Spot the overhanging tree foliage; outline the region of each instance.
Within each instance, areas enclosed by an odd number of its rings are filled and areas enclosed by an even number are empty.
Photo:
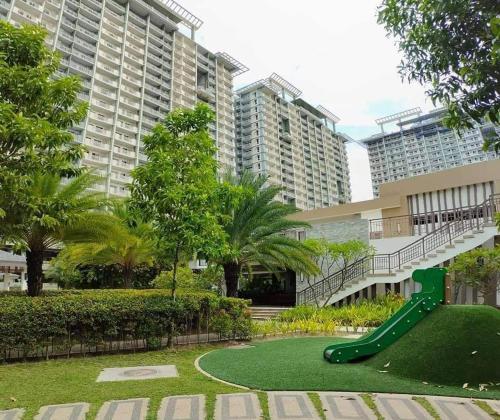
[[[450,127],[459,129],[472,126],[473,121],[480,122],[485,119],[497,124],[500,119],[500,3],[496,0],[384,0],[379,9],[378,20],[395,39],[404,56],[399,69],[401,76],[409,81],[416,81],[425,86],[428,94],[434,103],[440,102],[448,107],[448,115],[444,122]],[[490,131],[485,147],[492,146],[498,151],[500,145],[498,135]]]
[[[189,258],[198,252],[208,255],[216,254],[223,243],[223,233],[215,213],[217,178],[217,163],[215,157],[216,149],[208,133],[208,125],[214,120],[214,114],[206,104],[198,104],[194,110],[178,109],[168,114],[164,121],[153,128],[152,134],[144,138],[145,152],[148,162],[134,170],[131,191],[131,202],[147,219],[152,221],[157,229],[164,253],[172,267],[172,293],[175,297],[177,270],[181,257]]]
[[[75,176],[80,170],[73,164],[83,156],[84,148],[74,142],[74,136],[68,129],[84,119],[87,111],[87,104],[77,100],[77,95],[81,87],[79,78],[74,76],[55,79],[54,75],[59,66],[59,56],[45,45],[46,30],[38,26],[28,25],[18,28],[0,19],[0,219],[23,208],[28,209],[34,205],[29,194],[33,181],[33,176],[38,173],[53,174],[57,176]],[[0,242],[6,240],[6,235],[12,235],[15,226],[0,222]]]

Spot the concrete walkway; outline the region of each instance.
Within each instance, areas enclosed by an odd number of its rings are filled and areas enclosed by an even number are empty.
[[[321,410],[326,420],[375,420],[378,414],[369,407],[359,393],[341,392],[314,392],[321,405]],[[267,392],[267,397],[270,420],[318,420],[322,418],[308,393],[292,391]],[[378,412],[387,420],[434,420],[432,414],[411,395],[393,394],[371,394],[371,400]],[[259,398],[253,391],[244,393],[224,394],[216,396],[214,420],[258,420],[264,418]],[[150,413],[150,418],[155,417],[159,420],[203,420],[207,418],[206,407],[206,399],[204,395],[168,396],[162,400],[158,413]],[[474,403],[472,399],[434,396],[419,396],[425,399],[442,420],[490,420],[494,418]],[[149,406],[149,398],[136,398],[128,400],[115,400],[104,403],[97,413],[96,420],[143,420],[147,417]],[[35,420],[86,420],[89,407],[88,403],[76,402],[74,403],[41,407]],[[0,420],[23,420],[24,410],[20,409],[0,411]],[[500,409],[500,400],[482,400],[493,410]]]

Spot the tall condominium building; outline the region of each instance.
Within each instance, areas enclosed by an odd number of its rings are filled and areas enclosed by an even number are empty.
[[[275,73],[268,78],[258,81],[236,91],[235,107],[236,111],[236,151],[238,171],[248,170],[269,176],[269,183],[282,186],[281,200],[286,203],[294,203],[299,209],[310,209],[329,206],[349,202],[351,197],[348,166],[345,144],[346,139],[335,132],[335,124],[339,121],[337,117],[322,106],[315,107],[300,98],[301,91]]]
[[[380,185],[385,183],[423,174],[431,173],[454,167],[461,166],[498,157],[494,152],[484,152],[482,148],[485,135],[499,129],[491,124],[487,123],[481,125],[477,124],[474,128],[456,132],[445,127],[442,121],[445,113],[445,109],[439,109],[424,115],[418,107],[410,110],[379,119],[375,122],[380,125],[382,132],[362,140],[368,150],[374,196],[378,197]],[[384,124],[397,122],[400,130],[388,133],[384,133]]]
[[[234,120],[232,88],[234,76],[248,69],[226,53],[213,53],[194,42],[194,34],[203,22],[172,0],[0,0],[0,17],[15,24],[34,23],[44,26],[49,32],[47,44],[62,54],[60,75],[77,74],[82,78],[84,89],[79,98],[90,103],[88,116],[84,122],[74,129],[76,141],[84,143],[89,150],[81,164],[94,168],[106,181],[95,188],[112,195],[126,196],[128,192],[126,185],[131,180],[130,171],[144,159],[141,139],[170,110],[180,106],[193,107],[199,100],[208,103],[216,111],[216,121],[211,130],[218,149],[221,167],[235,170]],[[181,33],[187,28],[190,32],[190,37]]]

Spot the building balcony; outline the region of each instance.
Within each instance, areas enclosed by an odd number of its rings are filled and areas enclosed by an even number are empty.
[[[118,132],[116,132],[114,137],[115,143],[118,142],[125,144],[128,146],[136,146],[137,141],[136,140],[135,136],[128,135]]]
[[[82,48],[87,52],[95,53],[96,51],[96,46],[77,37],[74,37],[75,46]]]
[[[101,109],[102,110],[106,111],[111,114],[115,112],[115,107],[114,105],[100,99],[93,99],[92,102],[92,107],[96,107]]]
[[[119,127],[123,130],[125,130],[131,133],[136,134],[138,133],[138,129],[137,126],[129,123],[127,123],[121,120],[118,120],[117,125],[117,127]]]
[[[139,117],[137,113],[133,113],[125,110],[126,109],[121,108],[120,107],[118,112],[121,117],[126,118],[131,121],[139,122]]]
[[[103,151],[109,151],[110,147],[109,143],[101,141],[97,139],[90,137],[87,136],[85,140],[85,145],[91,148],[94,148]]]
[[[113,172],[111,174],[111,179],[118,182],[123,183],[131,183],[132,181],[132,177],[128,175],[118,174],[117,174]]]
[[[104,156],[90,152],[87,152],[84,156],[84,160],[91,162],[95,164],[106,165],[109,163],[109,158],[106,156]]]
[[[98,17],[100,20],[101,14],[101,12],[95,10],[90,7],[89,7],[82,3],[79,4],[80,10],[81,10],[93,17]],[[72,2],[74,4],[78,7],[78,3]],[[67,1],[69,0],[65,0]]]
[[[120,106],[124,105],[125,106],[134,111],[139,109],[140,107],[140,101],[139,99],[135,100],[129,97],[130,96],[121,95],[120,98]]]
[[[114,69],[111,67],[103,63],[99,62],[97,64],[97,68],[101,70],[114,76],[119,76],[119,71]]]
[[[121,89],[121,93],[123,94],[132,96],[136,98],[140,98],[141,96],[141,92],[136,87],[135,89],[126,85],[122,84]]]
[[[112,125],[113,123],[113,118],[105,116],[101,114],[97,114],[96,112],[91,111],[89,114],[89,120],[91,120],[97,123],[104,124]]]
[[[111,136],[111,130],[105,129],[101,127],[96,126],[93,124],[89,123],[87,126],[87,131],[94,134],[104,138],[109,139]]]
[[[98,73],[96,73],[95,77],[95,81],[97,81],[111,87],[115,87],[116,88],[118,86],[117,81],[111,79],[105,76]]]
[[[104,16],[102,20],[103,20],[103,28],[104,30],[104,26],[107,30],[112,31],[118,33],[121,37],[124,31],[123,22],[119,24],[115,22],[111,19],[105,16]]]

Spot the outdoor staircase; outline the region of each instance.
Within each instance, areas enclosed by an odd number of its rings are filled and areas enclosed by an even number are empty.
[[[436,266],[460,254],[480,246],[495,236],[498,232],[495,222],[495,215],[500,209],[500,196],[492,196],[480,205],[456,210],[454,220],[445,223],[406,246],[390,254],[376,254],[362,259],[344,268],[298,292],[296,296],[296,305],[305,304],[332,305],[366,288],[378,283],[399,283],[410,278],[413,271],[418,268],[424,269]]]
[[[288,309],[287,307],[281,307],[261,306],[250,306],[251,314],[251,318],[254,320],[268,320],[276,317],[282,312]]]

